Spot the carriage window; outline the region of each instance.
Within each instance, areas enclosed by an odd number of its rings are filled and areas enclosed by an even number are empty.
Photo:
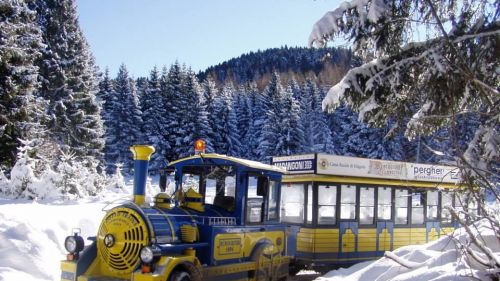
[[[469,197],[468,204],[468,209],[469,213],[476,215],[478,215],[478,206],[477,201],[473,198],[472,193]]]
[[[441,221],[444,223],[451,223],[452,219],[451,214],[448,209],[444,208],[448,206],[450,206],[451,207],[453,203],[453,197],[452,193],[448,192],[442,192],[441,195]]]
[[[466,218],[464,213],[462,212],[466,212],[472,215],[477,215],[478,213],[478,208],[476,200],[473,197],[469,192],[464,192],[466,193],[461,193],[456,197],[455,208],[459,213],[459,217],[462,219]]]
[[[199,192],[200,178],[200,176],[196,174],[187,173],[183,173],[182,182],[182,190],[183,192],[187,192],[189,189],[193,189],[194,191]]]
[[[318,224],[336,224],[336,208],[337,190],[337,186],[318,185]]]
[[[395,223],[398,224],[407,224],[408,216],[408,191],[406,190],[396,189],[395,194]]]
[[[427,215],[427,219],[432,220],[436,220],[438,216],[438,192],[436,191],[427,191],[426,197]]]
[[[214,179],[207,178],[205,182],[206,186],[205,187],[205,203],[208,204],[213,204],[214,199],[216,195],[216,180]]]
[[[313,210],[312,209],[313,203],[312,205],[313,197],[312,187],[310,184],[308,187],[308,194],[307,211],[307,223],[312,223]]]
[[[281,218],[283,222],[302,223],[304,222],[304,211],[305,197],[304,184],[293,184],[289,183],[282,186],[281,207]]]
[[[423,224],[424,222],[424,214],[423,193],[421,192],[413,192],[412,195],[411,199],[412,205],[412,210],[411,217],[412,215],[411,222],[413,224]]]
[[[378,198],[377,216],[379,220],[390,220],[391,218],[392,206],[392,202],[391,198],[392,194],[392,188],[382,187],[377,188]]]
[[[374,222],[374,211],[375,207],[374,188],[362,187],[360,189],[360,224],[373,224]]]
[[[279,189],[279,183],[280,182],[271,180],[269,184],[268,199],[267,219],[269,220],[273,220],[278,219],[278,210],[277,208],[278,206],[277,201],[278,203]]]
[[[234,170],[232,166],[212,166],[207,168],[205,178],[205,204],[212,204],[230,211],[233,211],[235,206],[235,174]]]
[[[341,188],[341,211],[340,218],[343,219],[355,219],[356,217],[356,186],[354,185],[342,185]]]
[[[262,221],[262,213],[264,200],[262,195],[258,195],[257,189],[257,185],[258,177],[256,176],[249,176],[248,179],[247,207],[246,214],[246,221],[251,223],[260,222]]]

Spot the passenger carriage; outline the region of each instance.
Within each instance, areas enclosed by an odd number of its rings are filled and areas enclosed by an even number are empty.
[[[309,154],[281,157],[273,157],[272,164],[288,169],[288,174],[282,178],[281,221],[288,225],[289,238],[287,242],[288,255],[292,257],[291,272],[295,273],[302,268],[309,267],[322,271],[380,257],[386,251],[390,251],[406,245],[426,243],[452,231],[457,224],[444,206],[454,206],[461,208],[460,198],[453,194],[460,187],[458,169],[454,167],[338,156],[323,154]],[[476,203],[470,202],[469,208],[477,209]]]

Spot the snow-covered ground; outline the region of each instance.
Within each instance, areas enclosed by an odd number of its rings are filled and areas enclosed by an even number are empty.
[[[129,182],[125,190],[118,192],[112,190],[99,198],[91,199],[83,199],[75,202],[61,201],[36,201],[5,199],[0,199],[0,281],[59,280],[60,278],[59,260],[64,259],[65,251],[63,244],[64,238],[71,234],[73,228],[79,228],[82,236],[86,237],[95,235],[104,214],[103,208],[114,202],[124,198],[130,198],[131,186]],[[436,280],[470,280],[469,276],[474,276],[481,280],[488,280],[476,270],[482,268],[468,259],[459,257],[459,252],[453,239],[465,241],[468,235],[462,229],[457,231],[451,236],[444,237],[439,240],[424,245],[404,247],[394,251],[395,259],[401,260],[411,264],[413,268],[407,268],[388,258],[382,258],[378,260],[359,264],[347,269],[341,269],[332,271],[316,280],[342,281],[351,280],[409,280],[413,281]],[[494,252],[500,260],[500,246],[492,230],[484,222],[477,225],[477,231]],[[480,255],[479,251],[473,249]],[[149,191],[153,192],[150,186]]]
[[[108,189],[97,198],[68,201],[52,199],[37,201],[0,198],[0,281],[60,280],[60,260],[65,258],[64,238],[72,233],[73,229],[78,229],[83,237],[95,236],[104,213],[103,209],[108,208],[124,200],[131,198],[133,182],[132,178],[125,178],[124,183],[125,187],[121,189]],[[158,184],[158,177],[148,180],[146,191],[148,195],[147,200],[151,200],[151,196],[159,191]]]
[[[66,236],[70,235],[73,228],[80,228],[84,237],[95,235],[104,213],[102,209],[108,203],[102,202],[83,201],[77,202],[40,202],[13,200],[0,200],[0,280],[60,280],[59,260],[64,259],[65,251],[63,243]]]
[[[322,281],[361,281],[365,280],[382,281],[388,280],[423,281],[474,280],[490,280],[485,274],[484,267],[471,259],[461,255],[462,250],[454,241],[459,241],[465,244],[469,240],[468,235],[464,229],[460,228],[451,235],[442,237],[438,240],[422,245],[402,247],[391,253],[392,259],[384,257],[374,261],[360,263],[349,268],[336,270],[330,272],[315,280]],[[500,259],[500,245],[493,231],[485,219],[471,227],[474,234],[493,251],[497,259]],[[469,248],[477,255],[486,260],[485,255],[481,253],[477,247],[473,246]],[[405,264],[411,268],[408,268],[400,264]]]

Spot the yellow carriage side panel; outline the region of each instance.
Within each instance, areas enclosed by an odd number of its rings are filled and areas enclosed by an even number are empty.
[[[376,246],[377,236],[376,229],[372,228],[370,229],[358,229],[358,251],[362,252],[369,251],[376,251]]]
[[[314,229],[314,252],[317,253],[333,253],[331,252],[337,253],[339,250],[339,229]]]
[[[436,228],[431,228],[431,229],[427,235],[428,237],[428,241],[433,241],[438,239],[439,237],[438,233],[439,234],[436,230]]]
[[[427,242],[426,239],[426,228],[411,228],[410,244],[415,245],[424,244]]]
[[[379,244],[378,251],[390,251],[391,249],[391,235],[386,227],[379,233]]]
[[[355,250],[355,235],[352,231],[351,229],[346,229],[345,233],[342,236],[342,246],[341,251],[344,253],[350,252],[354,252]]]
[[[447,235],[448,235],[454,232],[455,228],[451,227],[442,227],[440,232],[440,236]]]
[[[297,242],[297,251],[306,252],[314,252],[314,241],[315,229],[303,228],[301,228],[297,234],[296,240]]]
[[[233,259],[238,258],[242,258],[244,254],[243,249],[244,233],[226,233],[224,234],[219,234],[215,236],[214,243],[214,258],[217,260]]]
[[[394,228],[393,232],[394,236],[393,241],[393,249],[396,249],[410,244],[411,229],[409,228]]]

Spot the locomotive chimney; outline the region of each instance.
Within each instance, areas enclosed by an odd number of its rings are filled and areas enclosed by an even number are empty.
[[[135,145],[130,148],[134,156],[134,184],[133,199],[135,204],[140,205],[144,203],[145,199],[145,190],[146,180],[148,172],[148,166],[151,155],[155,152],[154,146],[142,145]]]

